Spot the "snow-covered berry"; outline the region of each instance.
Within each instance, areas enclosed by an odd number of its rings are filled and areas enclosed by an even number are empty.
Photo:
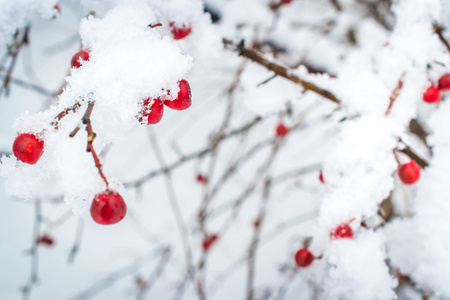
[[[168,25],[170,26],[172,35],[175,40],[179,40],[184,38],[189,35],[192,31],[192,29],[190,25],[186,25],[186,24],[179,25],[174,22],[172,22]]]
[[[158,123],[162,118],[164,110],[164,106],[162,101],[158,98],[159,99],[153,99],[149,98],[145,100],[142,106],[142,109],[139,116],[139,120],[141,123],[154,124]]]
[[[348,223],[345,223],[340,225],[330,234],[333,238],[337,239],[346,238],[352,239],[353,237],[353,231],[351,227],[350,227]]]
[[[185,80],[184,79],[179,82],[179,88],[180,90],[176,99],[172,100],[166,100],[164,101],[164,105],[165,105],[172,109],[177,110],[184,110],[190,107],[192,103],[191,98],[191,93],[189,83]]]
[[[82,49],[84,50],[81,50],[75,54],[74,55],[71,60],[71,67],[74,68],[80,68],[82,65],[81,61],[89,61],[89,56],[90,58],[89,51],[86,49]]]
[[[13,153],[16,158],[21,161],[28,164],[36,164],[39,159],[43,154],[44,142],[36,137],[34,134],[28,133],[20,133],[16,138],[13,144]]]

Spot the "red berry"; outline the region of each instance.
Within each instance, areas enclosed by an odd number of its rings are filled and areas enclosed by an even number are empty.
[[[179,86],[180,90],[176,99],[174,100],[165,100],[163,104],[175,110],[184,110],[190,107],[192,102],[191,99],[191,93],[189,83],[185,80],[184,79],[179,82]]]
[[[143,123],[151,124],[155,124],[159,122],[162,118],[164,109],[164,106],[162,102],[159,98],[155,99],[151,99],[149,98],[145,100],[144,101],[141,112],[140,113],[139,121]]]
[[[89,61],[89,51],[85,49],[78,52],[72,57],[71,62],[71,67],[74,68],[78,68],[82,66],[80,60],[83,61]]]
[[[450,74],[448,73],[444,75],[438,80],[438,86],[439,90],[443,90],[445,91],[450,90]]]
[[[57,11],[58,15],[61,14],[61,8],[59,4],[55,4],[53,8]]]
[[[325,183],[323,174],[322,170],[320,170],[319,175],[319,179],[322,184],[324,184]]]
[[[286,127],[283,123],[279,123],[276,128],[276,136],[278,137],[282,137],[286,136],[289,132],[289,128]]]
[[[28,133],[20,133],[16,138],[13,144],[13,152],[16,158],[21,161],[25,163],[32,164],[36,164],[39,159],[43,154],[44,142],[36,137],[34,134]]]
[[[262,219],[258,218],[254,220],[253,223],[253,227],[256,229],[258,229],[261,224],[261,220]]]
[[[406,184],[412,184],[416,182],[419,178],[421,169],[419,165],[413,160],[412,160],[408,163],[406,163],[399,166],[398,171],[398,175],[401,181]]]
[[[205,238],[202,244],[202,248],[204,252],[208,251],[212,245],[216,243],[219,237],[216,233]]]
[[[330,235],[332,237],[338,239],[343,238],[347,238],[352,239],[353,237],[353,231],[351,227],[350,227],[348,223],[346,223],[338,226]]]
[[[292,2],[292,0],[280,0],[280,3],[283,4],[288,4]]]
[[[171,27],[171,31],[172,35],[175,40],[179,40],[184,38],[190,34],[192,30],[190,26],[188,25],[183,24],[180,26],[179,26],[173,22],[172,22],[168,25]]]
[[[45,234],[41,236],[40,237],[39,235],[34,244],[38,245],[42,244],[51,247],[54,243],[54,242],[53,238],[46,234]]]
[[[308,267],[312,263],[315,258],[311,252],[306,248],[300,248],[295,254],[295,259],[296,265],[300,268]]]
[[[436,86],[432,85],[427,88],[423,95],[423,100],[428,103],[436,103],[440,101],[441,99],[441,95],[439,90]]]
[[[207,177],[201,174],[199,174],[196,176],[196,180],[198,183],[205,184],[209,181],[208,180]]]
[[[90,210],[91,215],[94,221],[100,224],[105,225],[109,225],[117,223],[125,217],[127,210],[126,204],[124,200],[119,193],[112,191],[108,190],[96,195],[93,200]]]

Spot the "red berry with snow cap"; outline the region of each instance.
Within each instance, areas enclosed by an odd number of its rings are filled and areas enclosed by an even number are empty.
[[[153,99],[147,98],[149,99],[144,100],[139,120],[141,123],[154,124],[158,123],[162,118],[164,110],[164,106],[162,101],[158,97],[157,99]]]
[[[75,54],[72,58],[71,61],[71,67],[74,68],[80,68],[82,65],[81,61],[89,61],[89,56],[90,58],[89,51],[85,49],[83,49]]]
[[[336,239],[346,238],[351,239],[353,238],[353,231],[351,227],[350,227],[348,223],[347,223],[339,225],[331,234],[331,238],[332,237]]]
[[[188,25],[185,24],[179,25],[174,22],[172,22],[168,25],[170,26],[172,35],[175,40],[179,40],[184,38],[189,35],[192,31],[192,28]]]
[[[172,109],[177,110],[184,110],[190,107],[192,103],[191,98],[191,93],[189,83],[185,80],[184,79],[179,82],[179,88],[180,90],[176,99],[172,100],[166,100],[164,101],[164,105],[165,105]]]
[[[311,252],[306,248],[300,248],[295,254],[295,259],[296,265],[300,268],[304,268],[309,266],[313,262],[315,258]]]
[[[122,220],[125,216],[127,211],[127,207],[125,202],[119,193],[112,191],[108,190],[96,195],[93,200],[90,210],[91,215],[94,221],[100,224],[105,225],[111,225],[117,223]]]
[[[441,99],[441,94],[439,90],[436,86],[432,85],[427,88],[423,95],[423,100],[428,103],[436,103],[440,101]]]
[[[398,175],[401,181],[406,184],[412,184],[416,182],[420,177],[421,168],[420,167],[414,160],[412,160],[408,163],[406,163],[399,166],[398,171]]]
[[[28,133],[20,133],[16,138],[13,144],[13,153],[16,158],[21,161],[28,164],[36,164],[39,159],[43,154],[44,142],[36,137],[34,134]]]

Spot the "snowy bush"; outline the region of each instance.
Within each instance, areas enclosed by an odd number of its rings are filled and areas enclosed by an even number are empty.
[[[443,0],[114,0],[105,1],[3,0],[0,4],[0,140],[1,250],[1,299],[111,299],[450,299],[450,242],[450,201],[446,188],[450,178],[449,120],[450,60],[450,2]]]

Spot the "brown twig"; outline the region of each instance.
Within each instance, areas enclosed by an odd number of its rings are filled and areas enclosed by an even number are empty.
[[[401,142],[404,146],[406,148],[399,150],[399,151],[405,154],[410,158],[416,162],[417,164],[423,168],[425,168],[429,166],[429,164],[423,159],[419,156],[406,144],[399,138],[399,142]]]
[[[284,67],[278,64],[273,63],[266,59],[260,54],[253,50],[245,48],[243,40],[237,46],[233,47],[240,55],[249,59],[263,66],[281,76],[295,83],[301,85],[305,89],[316,93],[335,103],[340,104],[340,102],[334,94],[324,89],[323,89],[312,83],[304,80],[295,75],[291,74],[291,72]],[[233,42],[224,39],[223,42],[225,46],[234,46]]]
[[[404,75],[403,74],[400,80],[399,80],[397,85],[393,91],[392,92],[391,97],[390,95],[390,100],[389,105],[385,113],[385,116],[388,116],[395,101],[399,95],[400,90],[402,89],[403,83],[403,79],[402,79]]]
[[[330,2],[337,11],[342,11],[342,7],[338,0],[330,0]]]
[[[406,146],[404,149],[400,150],[399,151],[405,154],[413,160],[420,166],[423,168],[429,167],[428,166],[429,164],[423,159],[420,157],[414,152],[413,152],[409,146]]]
[[[106,189],[109,190],[109,183],[107,179],[102,170],[102,165],[98,156],[93,146],[93,142],[96,136],[96,134],[93,130],[91,123],[90,117],[94,107],[95,102],[91,101],[93,102],[89,102],[88,106],[85,113],[82,118],[82,123],[86,126],[87,136],[87,146],[86,151],[91,153],[94,159],[95,165],[98,170],[99,174],[106,185]],[[79,125],[70,133],[69,137],[74,137],[80,129]]]
[[[60,112],[51,123],[52,126],[56,129],[58,129],[59,123],[59,121],[71,112],[71,111],[75,113],[79,108],[81,106],[79,102],[77,101],[74,105]]]
[[[443,35],[444,27],[443,27],[437,23],[435,23],[433,24],[433,28],[434,32],[438,35],[438,37],[440,40],[444,45],[448,51],[449,53],[450,51],[450,45]]]
[[[149,28],[153,28],[163,26],[162,23],[158,22],[156,23],[152,23],[147,26]]]

